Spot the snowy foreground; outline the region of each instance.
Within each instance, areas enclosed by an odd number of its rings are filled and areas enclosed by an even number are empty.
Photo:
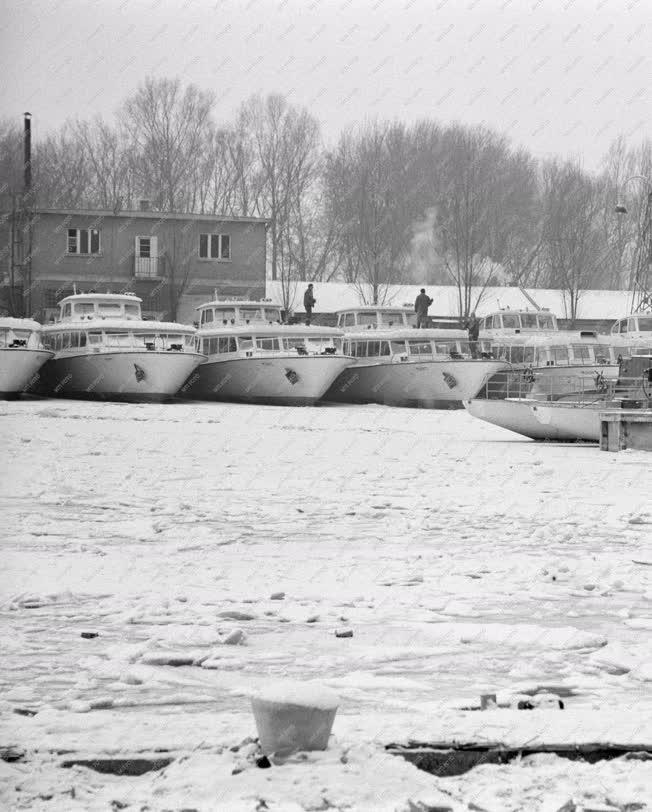
[[[502,766],[485,764],[457,777],[437,778],[384,751],[388,743],[460,741],[518,745],[608,742],[652,748],[652,455],[629,451],[611,455],[592,445],[537,444],[459,413],[373,407],[271,408],[213,404],[127,405],[35,400],[0,404],[4,464],[2,472],[0,747],[25,754],[19,761],[0,761],[0,808],[63,810],[401,810],[572,810],[625,810],[652,809],[652,762],[622,758],[590,765],[542,753]],[[265,769],[258,768],[249,694],[277,679],[320,680],[342,697],[329,750],[299,755]],[[109,756],[170,758],[169,766],[139,776],[115,776],[64,762]],[[483,693],[497,693],[499,709],[471,711]],[[564,710],[541,697],[544,690],[563,697]],[[517,701],[534,697],[541,707],[517,711]]]

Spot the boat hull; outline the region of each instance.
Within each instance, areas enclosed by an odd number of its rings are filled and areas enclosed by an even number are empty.
[[[371,364],[367,365],[357,364],[344,371],[326,393],[325,399],[339,402],[354,403],[377,403],[394,406],[441,409],[463,409],[463,400],[474,397],[486,378],[505,368],[505,362],[478,360],[460,361],[437,361]]]
[[[196,353],[127,350],[119,352],[99,352],[55,357],[44,365],[39,375],[39,380],[34,389],[35,393],[61,397],[139,402],[163,401],[173,397],[204,356]]]
[[[6,399],[18,397],[29,388],[30,384],[40,368],[55,354],[51,351],[46,350],[17,347],[0,349],[0,397]]]
[[[182,388],[180,395],[195,399],[242,402],[278,405],[312,405],[318,401],[337,377],[351,362],[350,357],[333,355],[301,356],[289,355],[270,358],[254,357],[215,361],[209,360],[199,365]]]
[[[495,400],[479,398],[463,402],[467,411],[475,417],[535,440],[575,441],[579,440],[600,442],[600,411],[608,407],[606,402],[597,402],[589,404],[579,404],[539,401],[523,399],[509,399]]]

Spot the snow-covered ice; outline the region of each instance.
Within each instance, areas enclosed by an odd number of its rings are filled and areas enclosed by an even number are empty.
[[[460,740],[513,742],[595,740],[652,745],[652,459],[643,452],[604,453],[592,444],[538,444],[472,418],[466,413],[364,407],[272,408],[217,404],[130,405],[30,400],[0,404],[3,439],[2,514],[0,745],[26,751],[24,761],[0,764],[1,803],[9,808],[108,809],[113,801],[158,809],[255,809],[260,798],[273,810],[333,808],[415,810],[446,801],[451,809],[542,809],[557,798],[594,805],[647,803],[652,796],[651,762],[618,760],[589,765],[544,755],[503,766],[486,765],[456,778],[435,778],[382,751],[389,742]],[[255,733],[249,697],[283,678],[320,682],[341,697],[330,750],[262,771],[238,745]],[[139,777],[103,775],[83,767],[61,768],[62,752],[132,754],[165,749],[175,756],[166,769]],[[515,698],[543,691],[562,697],[565,707],[517,711]],[[498,710],[472,711],[483,693],[498,694]]]

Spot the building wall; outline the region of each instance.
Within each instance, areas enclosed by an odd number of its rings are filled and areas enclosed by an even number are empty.
[[[264,222],[243,222],[218,218],[189,219],[139,215],[135,213],[97,215],[92,213],[41,213],[37,214],[33,232],[30,314],[47,321],[57,300],[69,293],[74,283],[79,292],[91,290],[116,292],[124,290],[133,291],[143,299],[143,311],[167,318],[183,316],[185,321],[193,321],[192,310],[197,304],[215,295],[263,297],[265,288],[266,232]],[[157,237],[158,262],[150,267],[152,277],[140,278],[135,274],[135,257],[136,237]],[[100,253],[88,255],[68,253],[68,229],[100,229]],[[230,259],[204,259],[199,257],[199,234],[228,234],[230,238]]]

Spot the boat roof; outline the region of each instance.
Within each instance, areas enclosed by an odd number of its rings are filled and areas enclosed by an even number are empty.
[[[43,331],[52,332],[65,332],[73,330],[82,330],[93,331],[110,330],[131,331],[145,333],[160,331],[193,334],[197,332],[194,326],[171,322],[167,322],[132,319],[108,318],[88,318],[79,320],[61,321],[42,326]]]
[[[282,309],[282,305],[275,303],[270,300],[237,300],[216,300],[199,305],[196,309],[200,311],[207,308],[222,308],[247,307],[265,307],[269,308]]]
[[[11,329],[18,329],[40,331],[41,329],[41,324],[32,319],[28,318],[4,317],[0,317],[0,328]]]
[[[385,305],[358,305],[337,310],[336,313],[338,315],[346,313],[357,312],[363,313],[368,312],[386,311],[399,312],[414,313],[414,307],[407,305]]]
[[[404,327],[381,329],[364,329],[347,331],[345,335],[345,339],[364,340],[424,340],[447,339],[461,339],[468,340],[468,334],[466,330],[459,329],[433,328],[426,328],[418,329],[406,326]]]
[[[199,337],[242,335],[246,336],[251,335],[270,337],[280,336],[315,337],[344,337],[343,332],[338,328],[315,325],[289,325],[273,323],[255,323],[245,324],[238,323],[230,325],[203,326],[197,331]]]
[[[59,301],[59,305],[70,302],[83,301],[94,301],[101,302],[112,301],[130,303],[136,302],[141,303],[142,299],[134,294],[129,292],[120,294],[114,293],[82,293],[70,295]]]
[[[507,307],[494,309],[480,315],[476,314],[478,318],[485,318],[489,316],[503,314],[539,314],[552,315],[556,317],[549,308],[512,308],[508,306]]]

